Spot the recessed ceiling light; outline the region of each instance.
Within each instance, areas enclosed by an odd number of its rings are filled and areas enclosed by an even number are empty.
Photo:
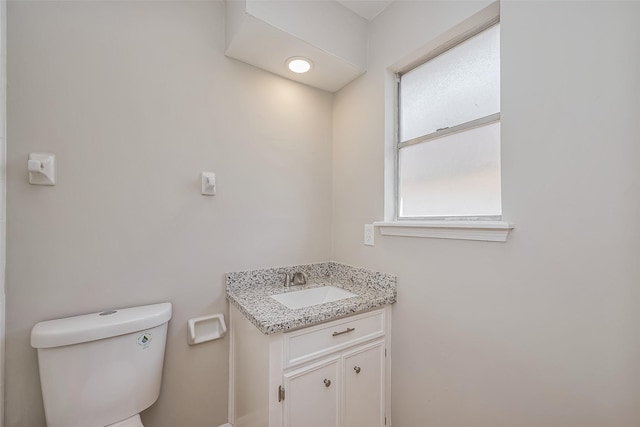
[[[301,57],[294,57],[287,60],[287,65],[290,70],[295,73],[299,73],[300,74],[308,72],[312,67],[312,62],[308,59]]]

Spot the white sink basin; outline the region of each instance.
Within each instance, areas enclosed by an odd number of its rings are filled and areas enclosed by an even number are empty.
[[[327,303],[357,296],[357,295],[343,289],[332,286],[325,286],[314,288],[291,292],[281,294],[273,295],[270,297],[291,309],[296,309]]]

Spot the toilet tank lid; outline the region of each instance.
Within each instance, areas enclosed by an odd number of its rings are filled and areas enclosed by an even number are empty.
[[[41,322],[35,325],[31,332],[31,346],[35,348],[51,348],[98,340],[152,328],[169,321],[172,315],[172,306],[170,302],[150,305],[112,310]]]

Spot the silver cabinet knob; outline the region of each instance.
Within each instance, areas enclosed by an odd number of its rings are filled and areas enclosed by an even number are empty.
[[[325,385],[325,387],[329,387],[331,384],[331,380],[325,379],[323,380],[325,381],[323,381]]]

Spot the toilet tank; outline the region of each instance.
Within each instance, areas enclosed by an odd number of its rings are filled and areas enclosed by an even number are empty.
[[[151,305],[114,310],[42,322],[34,326],[31,335],[31,346],[37,349],[41,385],[48,427],[104,427],[132,416],[151,406],[158,398],[160,390],[168,322],[172,314],[172,307],[169,302]]]

